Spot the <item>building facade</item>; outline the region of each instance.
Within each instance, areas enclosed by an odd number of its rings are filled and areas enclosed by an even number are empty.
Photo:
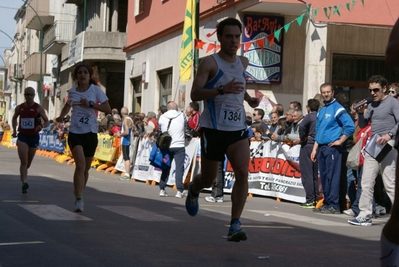
[[[10,56],[8,58],[8,75],[12,85],[12,94],[10,102],[7,108],[10,117],[17,103],[24,101],[23,94],[23,88],[31,85],[37,92],[35,101],[40,102],[47,112],[50,119],[58,116],[67,98],[67,90],[76,85],[71,74],[78,63],[84,61],[92,65],[95,77],[109,98],[111,106],[120,109],[123,103],[125,59],[125,54],[122,49],[126,43],[127,7],[127,0],[29,0],[16,13],[14,18],[16,22],[16,30]]]
[[[237,18],[243,23],[242,46],[238,53],[249,58],[250,65],[247,71],[248,80],[247,87],[250,94],[255,95],[255,89],[286,107],[294,100],[304,103],[319,92],[319,86],[325,82],[330,82],[334,85],[336,93],[344,93],[350,101],[364,97],[368,94],[367,81],[371,75],[381,74],[387,77],[390,82],[398,82],[399,78],[397,71],[388,69],[384,62],[385,49],[391,28],[399,16],[399,2],[395,0],[379,1],[309,0],[307,5],[295,0],[201,0],[199,11],[199,30],[198,37],[200,41],[199,58],[218,52],[218,44],[215,32],[217,22],[227,17]],[[186,1],[151,1],[129,0],[127,45],[124,49],[126,53],[125,86],[124,104],[136,111],[156,111],[158,107],[170,100],[176,100],[183,109],[190,101],[190,91],[193,78],[185,84],[179,81],[179,60]]]

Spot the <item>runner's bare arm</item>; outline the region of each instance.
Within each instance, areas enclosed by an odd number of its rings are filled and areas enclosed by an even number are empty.
[[[59,117],[56,118],[57,123],[58,122],[62,122],[64,118],[69,112],[71,108],[71,106],[67,103],[65,103],[64,107],[63,107]]]
[[[43,120],[43,122],[44,122],[42,127],[45,128],[43,127],[48,127],[50,123],[43,107],[41,106],[39,106],[38,111],[38,112],[41,116]]]
[[[216,74],[217,65],[212,57],[208,56],[203,59],[199,65],[198,69],[197,74],[193,82],[191,93],[191,97],[192,101],[199,101],[211,98],[217,96],[219,93],[217,89],[209,89],[211,90],[204,89],[205,84]]]
[[[13,134],[16,134],[16,129],[18,122],[17,120],[19,115],[19,107],[18,105],[15,109],[14,116],[13,114],[12,120],[12,124]]]

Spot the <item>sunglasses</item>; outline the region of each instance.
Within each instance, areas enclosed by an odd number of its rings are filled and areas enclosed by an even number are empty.
[[[388,93],[391,93],[396,94],[396,91],[394,90],[388,90]]]
[[[251,115],[256,116],[258,115],[254,113]]]
[[[35,96],[35,94],[25,93],[24,96]]]
[[[376,93],[378,92],[382,89],[380,88],[372,88],[374,89],[369,88],[370,94],[371,92]]]

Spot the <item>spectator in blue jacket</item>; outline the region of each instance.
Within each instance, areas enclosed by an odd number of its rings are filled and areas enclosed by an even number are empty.
[[[331,84],[325,83],[320,86],[320,91],[324,101],[324,107],[317,113],[315,142],[311,154],[311,160],[315,163],[317,158],[324,197],[323,206],[313,211],[329,214],[340,214],[339,198],[341,165],[342,159],[342,145],[348,137],[354,133],[355,127],[352,119],[345,109],[338,103],[334,97],[334,91]]]

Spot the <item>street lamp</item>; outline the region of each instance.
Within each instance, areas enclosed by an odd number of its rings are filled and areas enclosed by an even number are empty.
[[[38,92],[39,104],[41,104],[42,92],[43,79],[42,72],[42,65],[43,47],[43,25],[41,19],[36,11],[28,2],[28,0],[21,0],[25,3],[24,4],[29,6],[33,11],[37,17],[39,21],[40,27],[39,42],[40,60],[40,64],[39,62],[40,67],[39,72],[39,84],[37,90]]]

